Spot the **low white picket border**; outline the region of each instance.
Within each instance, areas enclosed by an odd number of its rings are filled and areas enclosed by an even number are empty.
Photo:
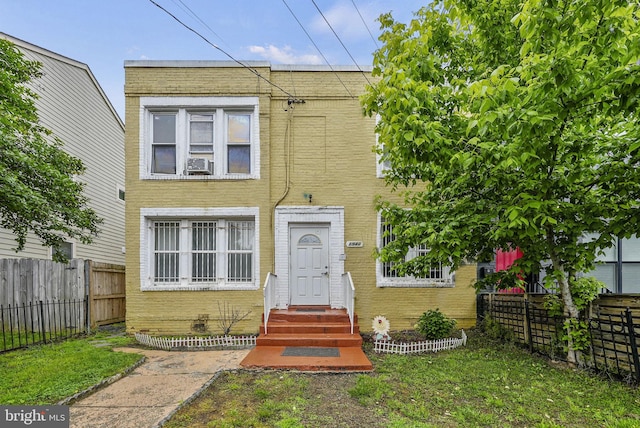
[[[428,341],[400,343],[385,341],[374,341],[374,351],[377,352],[393,353],[402,355],[414,353],[435,352],[446,350],[454,349],[460,346],[466,345],[467,337],[466,333],[462,330],[461,338],[450,338]]]
[[[200,337],[196,336],[192,337],[168,337],[152,336],[140,333],[135,333],[135,337],[138,342],[146,346],[166,350],[189,349],[206,349],[233,348],[238,349],[254,347],[256,344],[256,336],[218,336]]]

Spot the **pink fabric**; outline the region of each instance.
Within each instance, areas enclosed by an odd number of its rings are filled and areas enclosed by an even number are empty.
[[[504,251],[498,249],[496,253],[496,272],[506,270],[510,268],[516,260],[523,256],[523,252],[518,248],[514,249],[516,250]],[[506,293],[510,293],[515,294],[524,293],[524,290],[517,288],[512,288],[510,289],[502,290],[499,292]]]

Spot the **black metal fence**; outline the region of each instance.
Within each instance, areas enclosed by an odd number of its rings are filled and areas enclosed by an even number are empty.
[[[539,352],[552,358],[564,360],[566,357],[563,326],[564,318],[549,315],[548,311],[544,308],[542,295],[523,295],[491,293],[477,295],[477,317],[478,325],[488,319],[492,323],[507,331],[512,339],[528,347],[531,352]],[[585,354],[587,364],[596,370],[640,383],[640,359],[638,349],[640,341],[640,315],[628,307],[623,309],[619,308],[618,313],[612,313],[609,305],[603,310],[590,308],[582,319],[588,323],[590,336],[589,352]],[[491,327],[485,322],[485,326]]]
[[[0,305],[0,352],[23,348],[34,344],[45,343],[72,337],[88,332],[88,297],[83,298],[85,299],[44,301],[31,302],[20,305]]]

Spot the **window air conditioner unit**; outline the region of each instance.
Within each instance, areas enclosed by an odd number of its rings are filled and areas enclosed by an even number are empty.
[[[187,158],[187,174],[192,175],[196,174],[211,175],[213,174],[213,169],[214,163],[208,159],[202,158]]]

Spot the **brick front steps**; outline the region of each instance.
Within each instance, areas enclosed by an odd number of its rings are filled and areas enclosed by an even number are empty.
[[[260,329],[260,334],[256,340],[256,346],[241,363],[242,368],[263,368],[311,371],[373,371],[372,365],[362,350],[362,341],[356,319],[354,323],[354,334],[350,333],[351,329],[348,315],[345,309],[331,309],[327,307],[293,306],[286,310],[272,310],[269,316],[266,335],[264,321]]]

